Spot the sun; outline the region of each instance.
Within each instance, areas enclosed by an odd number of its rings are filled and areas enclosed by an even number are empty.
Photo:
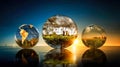
[[[76,38],[73,42],[73,44],[69,47],[67,48],[70,50],[74,53],[78,47],[79,47],[81,42],[79,38]]]
[[[74,44],[78,44],[79,42],[78,38],[77,40],[76,38],[74,41]]]

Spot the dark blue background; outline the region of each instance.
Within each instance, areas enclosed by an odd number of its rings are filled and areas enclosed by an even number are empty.
[[[42,26],[48,18],[54,15],[63,15],[71,17],[76,23],[79,29],[80,34],[81,32],[87,25],[94,24],[100,25],[104,27],[107,31],[109,34],[118,35],[120,34],[120,18],[120,4],[119,0],[0,0],[0,35],[1,43],[7,39],[13,38],[15,34],[16,31],[21,24],[32,24],[39,29],[41,36]]]

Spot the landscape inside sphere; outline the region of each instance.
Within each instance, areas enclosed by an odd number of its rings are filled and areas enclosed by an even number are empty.
[[[70,18],[69,17],[56,15],[57,16],[50,17],[46,22],[43,27],[42,35],[44,40],[45,40],[47,44],[54,48],[65,48],[71,45],[72,45],[72,44],[77,37],[78,32],[77,27],[73,20]]]
[[[83,30],[82,34],[81,38],[82,36],[82,40],[85,46],[92,48],[98,48],[102,46],[105,42],[107,37],[106,38],[106,34],[103,28],[97,25],[92,25],[94,24],[91,25],[87,27]]]
[[[36,45],[39,39],[39,32],[38,31],[33,25],[29,24],[25,24],[21,25],[17,31],[15,36],[15,40],[18,45],[23,48],[30,48]]]

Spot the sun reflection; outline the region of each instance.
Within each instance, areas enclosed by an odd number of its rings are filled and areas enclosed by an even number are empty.
[[[70,50],[71,51],[73,55],[72,60],[73,58],[74,64],[76,61],[76,52],[77,50],[76,49],[79,43],[79,42],[78,38],[74,40],[73,44],[69,47],[68,46],[68,50]]]
[[[74,40],[74,43],[72,44],[78,44],[79,42],[79,40],[78,39]]]
[[[76,60],[76,46],[74,46],[76,45],[72,46],[72,50],[73,58],[74,64]]]

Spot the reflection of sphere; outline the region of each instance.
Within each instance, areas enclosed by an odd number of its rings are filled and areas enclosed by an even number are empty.
[[[64,16],[57,16],[59,15],[51,17],[46,21],[46,22],[43,27],[43,32],[42,30],[43,38],[46,42],[47,43],[49,43],[47,44],[54,48],[65,48],[71,45],[76,38],[77,36],[77,32],[78,34],[76,25],[71,18]]]
[[[104,64],[105,66],[105,64],[107,60],[106,55],[104,54],[105,53],[98,49],[89,49],[86,51],[85,52],[82,57],[82,60],[83,66],[88,67],[86,66],[90,67],[94,67],[92,66],[99,67],[99,66],[102,67]]]
[[[39,62],[39,58],[37,54],[34,50],[30,49],[23,49],[19,51],[16,55],[16,63],[22,67],[23,66],[31,66],[29,67],[33,66],[37,66]]]
[[[82,40],[85,46],[92,48],[99,48],[100,47],[105,43],[106,39],[106,35],[104,29],[102,27],[95,25],[91,25],[87,27],[83,30],[82,35]]]
[[[39,34],[36,28],[34,27],[32,26],[34,25],[23,24],[25,25],[21,25],[17,31],[15,37],[16,42],[20,47],[25,48],[30,48],[34,46],[35,46],[39,39]]]
[[[73,54],[69,51],[65,49],[59,50],[61,49],[54,49],[50,51],[45,55],[44,66],[46,67],[52,66],[51,67],[55,66],[60,65],[60,67],[64,66],[62,65],[68,65],[65,67],[69,66],[70,63],[72,66],[73,60]],[[47,66],[45,66],[45,65],[46,65]]]

